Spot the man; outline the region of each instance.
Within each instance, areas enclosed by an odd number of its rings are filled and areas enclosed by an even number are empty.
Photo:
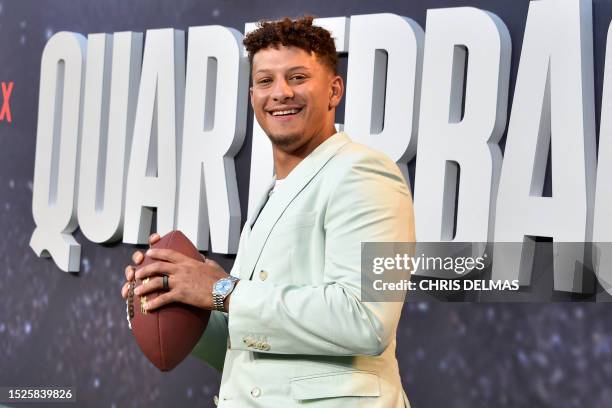
[[[409,405],[401,384],[395,353],[395,334],[403,303],[391,302],[368,303],[360,300],[361,270],[361,243],[367,241],[415,241],[411,195],[397,166],[387,157],[364,146],[351,142],[346,134],[337,132],[334,124],[335,112],[344,92],[343,80],[336,72],[337,58],[333,40],[326,30],[312,25],[312,17],[293,21],[287,18],[276,22],[264,22],[244,39],[251,63],[253,84],[250,90],[251,103],[258,122],[272,142],[275,173],[274,186],[244,226],[231,278],[214,261],[197,262],[170,250],[150,250],[146,253],[159,261],[140,269],[135,278],[154,276],[136,295],[162,290],[161,272],[168,275],[169,291],[149,302],[146,309],[152,310],[170,302],[178,301],[213,310],[208,327],[193,353],[223,371],[217,405],[224,408],[309,406],[316,407],[403,407]],[[128,266],[125,271],[128,282],[134,278],[134,267]],[[143,260],[143,254],[137,251],[132,259],[137,265]],[[159,235],[153,234],[149,243],[157,242]],[[127,296],[127,283],[123,289],[123,296]]]

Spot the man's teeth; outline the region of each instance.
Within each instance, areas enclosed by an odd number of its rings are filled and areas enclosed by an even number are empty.
[[[278,116],[285,115],[294,114],[299,112],[299,109],[289,109],[291,110],[277,111],[272,112],[273,117],[274,116]]]

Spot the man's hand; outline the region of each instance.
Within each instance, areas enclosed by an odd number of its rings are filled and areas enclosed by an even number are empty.
[[[135,280],[135,268],[131,265],[126,265],[125,271],[126,283],[122,287],[122,296],[125,300],[128,297],[129,283]],[[144,254],[140,251],[135,251],[132,256],[132,260],[137,267],[144,259]],[[156,233],[150,234],[149,240],[149,246],[153,245],[161,239],[160,235]]]
[[[212,287],[219,279],[229,276],[216,262],[209,259],[201,261],[195,260],[176,251],[168,249],[150,249],[145,254],[156,261],[136,271],[133,266],[128,265],[125,270],[127,282],[122,289],[122,297],[127,298],[129,282],[135,278],[142,280],[149,277],[149,281],[137,287],[134,291],[135,295],[142,296],[152,292],[161,292],[158,296],[146,303],[145,308],[150,311],[172,302],[180,302],[209,310],[213,310]],[[144,256],[139,250],[133,254],[132,259],[136,266],[143,262]],[[168,275],[169,292],[163,292],[163,283],[161,274]],[[161,237],[157,234],[152,234],[149,238],[149,245],[155,244]],[[225,309],[228,310],[230,295],[225,302]]]

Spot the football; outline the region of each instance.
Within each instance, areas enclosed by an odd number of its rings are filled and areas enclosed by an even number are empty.
[[[134,288],[143,283],[137,279],[130,287],[128,298],[128,320],[137,343],[144,355],[161,371],[169,371],[182,362],[193,349],[203,333],[210,317],[210,311],[178,302],[165,305],[152,311],[146,311],[141,306],[148,300],[155,298],[160,293],[149,293],[141,298],[133,293]],[[175,230],[162,237],[152,248],[165,248],[175,250],[194,259],[202,261],[204,259],[197,249],[183,233]],[[145,255],[143,262],[138,266],[136,270],[155,261]]]

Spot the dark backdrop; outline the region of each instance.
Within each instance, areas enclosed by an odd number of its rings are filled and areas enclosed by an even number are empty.
[[[390,12],[414,18],[424,29],[427,8],[473,6],[492,11],[505,22],[511,34],[513,46],[510,97],[511,103],[528,5],[526,0],[508,0],[316,1],[286,1],[107,0],[93,1],[45,0],[0,0],[0,81],[15,81],[12,102],[13,123],[0,122],[0,224],[4,233],[0,251],[0,386],[76,386],[78,406],[111,407],[171,406],[182,407],[209,407],[218,389],[220,375],[192,356],[171,373],[161,374],[141,355],[125,323],[125,307],[119,292],[123,279],[123,269],[135,247],[130,245],[103,246],[91,244],[78,232],[76,237],[83,247],[80,274],[62,273],[50,260],[38,259],[28,245],[34,226],[31,210],[40,60],[45,41],[55,32],[65,30],[83,33],[133,31],[170,27],[186,30],[190,26],[220,24],[243,30],[244,22],[310,13],[320,17]],[[612,359],[611,354],[612,326],[607,317],[607,304],[584,303],[526,304],[468,304],[429,302],[406,303],[398,333],[397,351],[404,386],[414,407],[612,407]],[[593,5],[595,49],[597,115],[599,119],[605,39],[612,12],[612,3],[596,0]],[[246,213],[251,143],[248,135],[236,162],[243,217]],[[212,254],[213,258],[229,269],[234,257]]]

